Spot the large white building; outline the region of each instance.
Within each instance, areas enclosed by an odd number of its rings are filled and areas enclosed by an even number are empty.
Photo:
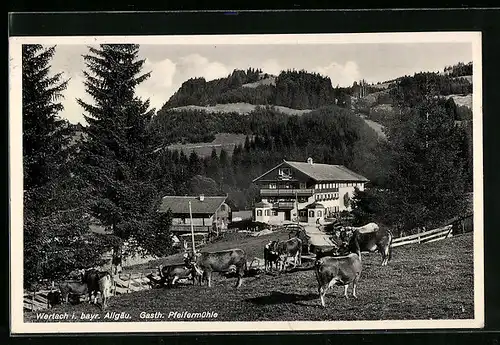
[[[363,176],[356,173],[340,165],[333,165],[314,163],[310,157],[307,162],[297,162],[285,161],[253,180],[260,188],[261,201],[254,206],[254,212],[255,220],[260,222],[271,223],[286,221],[295,221],[315,223],[344,210],[351,210],[350,201],[355,189],[364,190],[365,184],[370,181]]]

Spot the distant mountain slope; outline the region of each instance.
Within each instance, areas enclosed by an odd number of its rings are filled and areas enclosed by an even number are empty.
[[[203,111],[209,113],[237,113],[242,115],[246,115],[254,111],[258,107],[269,108],[288,115],[301,115],[312,111],[308,109],[293,109],[286,107],[282,106],[268,105],[256,105],[248,103],[228,103],[226,104],[217,104],[213,106],[203,106],[191,105],[173,108],[170,109],[175,111],[190,110],[198,110]]]
[[[243,134],[225,133],[217,133],[214,140],[210,142],[195,143],[183,144],[173,144],[168,146],[168,149],[173,150],[177,150],[182,151],[188,156],[192,151],[196,152],[198,156],[203,158],[211,155],[214,148],[219,156],[222,149],[223,149],[230,155],[233,153],[234,149],[237,145],[243,145],[247,136]]]

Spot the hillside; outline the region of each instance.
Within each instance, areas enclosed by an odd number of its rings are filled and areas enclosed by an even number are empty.
[[[244,134],[222,133],[217,133],[214,140],[210,142],[193,143],[183,144],[173,144],[168,146],[168,150],[177,150],[182,151],[188,156],[193,150],[200,158],[209,157],[211,154],[214,148],[219,156],[223,149],[231,155],[237,145],[243,145],[245,141],[246,136]]]
[[[241,115],[247,115],[252,112],[256,110],[258,107],[269,108],[288,115],[301,115],[312,111],[308,109],[293,109],[286,107],[282,106],[268,105],[256,105],[248,103],[243,103],[238,103],[217,104],[212,106],[205,106],[191,105],[179,107],[171,108],[170,111],[195,110],[202,111],[208,113],[237,113]]]
[[[274,272],[244,279],[242,287],[236,291],[233,287],[235,279],[227,279],[217,274],[213,274],[213,287],[185,285],[170,289],[164,288],[136,292],[110,298],[108,311],[129,313],[131,317],[128,321],[143,321],[138,317],[142,311],[158,311],[164,313],[181,309],[191,312],[214,311],[218,314],[216,321],[291,321],[306,320],[310,321],[331,320],[421,320],[468,319],[474,317],[474,294],[473,241],[472,234],[465,234],[437,242],[396,247],[388,266],[380,267],[380,254],[363,254],[363,269],[357,289],[358,299],[347,300],[342,297],[343,288],[333,287],[326,295],[326,308],[320,308],[314,271],[307,269],[281,274]],[[221,249],[239,247],[250,252],[252,247],[261,247],[268,239],[284,237],[278,233],[260,238],[243,239],[211,245]],[[53,312],[83,313],[100,312],[95,306],[83,303],[76,305],[62,305],[54,307]],[[25,322],[37,322],[36,313],[25,312]],[[186,319],[166,319],[162,321],[189,321]]]

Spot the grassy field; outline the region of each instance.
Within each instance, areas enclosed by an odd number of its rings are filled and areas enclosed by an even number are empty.
[[[140,312],[160,312],[165,314],[165,318],[156,321],[184,321],[189,319],[168,319],[168,313],[172,311],[202,312],[209,311],[218,313],[217,321],[232,321],[369,320],[438,319],[458,319],[473,318],[473,251],[472,234],[465,234],[448,239],[421,245],[417,244],[395,248],[388,266],[380,267],[380,254],[363,254],[363,270],[357,291],[358,299],[344,300],[342,287],[331,289],[326,298],[326,308],[320,308],[314,271],[306,269],[288,273],[271,273],[257,277],[246,278],[240,290],[234,290],[235,279],[227,279],[214,273],[214,287],[186,285],[171,289],[163,288],[132,293],[115,297],[110,300],[108,311],[127,313],[130,317],[127,321],[141,321]],[[247,250],[249,256],[261,256],[262,245],[272,238],[287,238],[286,232],[255,238],[236,237],[206,247],[207,250],[227,249],[236,246]],[[51,312],[70,313],[99,313],[103,322],[104,313],[95,306],[86,304],[57,306]],[[26,312],[25,317],[26,322],[37,322],[35,313]],[[178,257],[163,261],[177,262]]]
[[[214,148],[219,156],[222,149],[224,149],[231,156],[235,147],[235,146],[240,144],[243,145],[245,141],[246,135],[242,134],[224,133],[217,133],[214,140],[211,142],[200,143],[178,144],[174,144],[167,147],[171,150],[182,150],[185,154],[189,156],[192,151],[195,151],[199,157],[207,157],[211,156],[212,151]]]

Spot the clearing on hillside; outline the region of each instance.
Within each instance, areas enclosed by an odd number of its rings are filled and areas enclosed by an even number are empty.
[[[127,314],[131,317],[125,321],[147,321],[140,318],[140,312],[162,312],[164,317],[155,321],[200,321],[193,319],[168,318],[170,311],[183,311],[195,313],[216,312],[217,318],[204,321],[314,321],[337,320],[390,320],[469,319],[474,317],[473,235],[469,233],[433,243],[411,245],[395,248],[388,266],[380,266],[381,258],[379,254],[363,254],[363,270],[357,291],[358,299],[343,299],[343,288],[335,287],[326,295],[326,308],[322,308],[319,303],[316,278],[313,270],[302,270],[291,273],[281,273],[263,274],[257,277],[245,278],[241,290],[234,289],[235,279],[227,279],[214,273],[213,287],[185,285],[170,289],[162,288],[131,293],[111,298],[107,311]],[[287,233],[278,233],[258,238],[246,238],[211,244],[206,250],[225,249],[237,246],[248,251],[250,256],[257,254],[261,245],[274,237],[286,237]],[[97,306],[85,304],[57,306],[51,311],[79,315],[83,313],[99,313],[101,321],[113,321],[104,318],[105,313],[100,311]],[[25,322],[37,322],[36,313],[25,312]],[[82,321],[78,318],[65,321]]]

